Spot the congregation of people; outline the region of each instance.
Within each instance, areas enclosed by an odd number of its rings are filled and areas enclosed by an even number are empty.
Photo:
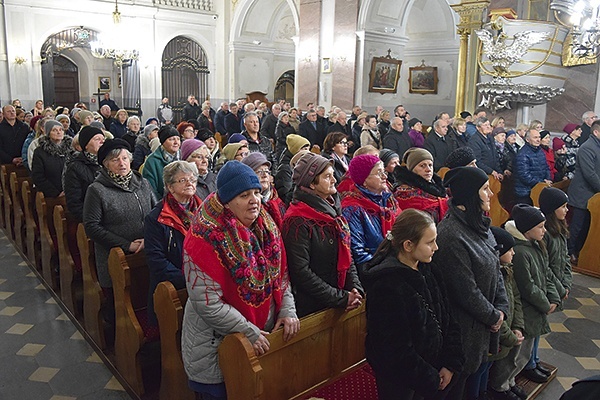
[[[519,373],[536,383],[546,382],[551,374],[537,356],[541,336],[550,332],[547,316],[561,308],[572,286],[571,265],[576,263],[591,221],[586,202],[600,190],[600,121],[592,110],[584,113],[580,124],[566,122],[563,134],[552,134],[536,120],[509,128],[502,117],[489,118],[484,108],[452,118],[446,111],[436,116],[429,131],[400,104],[390,111],[379,106],[370,114],[355,105],[349,114],[337,107],[327,110],[310,102],[303,111],[282,100],[269,107],[265,102],[222,102],[218,110],[190,95],[179,123],[166,97],[151,118],[145,121],[118,107],[107,92],[98,112],[89,111],[83,102],[67,107],[45,108],[40,99],[29,113],[18,100],[3,107],[0,122],[0,162],[28,168],[35,187],[48,198],[64,196],[69,217],[84,224],[86,234],[93,242],[99,283],[108,300],[113,298],[107,257],[113,246],[129,253],[145,252],[150,272],[148,320],[157,325],[151,298],[159,282],[170,281],[177,290],[187,288],[189,298],[184,312],[181,344],[183,361],[191,388],[205,400],[228,398],[218,359],[218,346],[227,334],[241,332],[248,338],[257,356],[269,351],[269,333],[281,328],[285,342],[302,330],[301,318],[329,307],[350,311],[366,304],[367,321],[366,358],[375,373],[379,399],[526,399],[526,393],[514,380]],[[491,226],[489,215],[493,195],[511,215],[504,228]],[[539,197],[540,208],[534,207],[530,190],[541,182],[548,184]],[[109,301],[102,310],[106,323],[115,324],[114,304]],[[570,179],[568,194],[549,185]],[[501,181],[502,192],[492,193],[489,180]]]

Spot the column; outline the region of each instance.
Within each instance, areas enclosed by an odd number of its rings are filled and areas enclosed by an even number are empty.
[[[299,15],[300,13],[300,25],[298,43],[296,47],[297,51],[297,69],[296,78],[297,102],[299,107],[303,109],[309,101],[317,104],[318,95],[320,57],[320,43],[321,7],[322,0],[300,0]]]

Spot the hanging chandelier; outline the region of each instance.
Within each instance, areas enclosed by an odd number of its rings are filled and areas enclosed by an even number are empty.
[[[571,26],[571,32],[572,40],[571,51],[572,55],[578,58],[596,59],[600,54],[600,0],[551,0],[550,8],[555,11],[558,21],[567,26]]]
[[[126,26],[121,21],[121,14],[118,9],[118,0],[115,0],[115,9],[112,14],[113,16],[113,26],[108,32],[100,34],[98,40],[90,43],[91,51],[92,55],[97,58],[113,59],[115,64],[120,67],[128,60],[138,60],[139,56],[138,50],[129,47],[127,44],[131,39],[131,33],[127,31]]]

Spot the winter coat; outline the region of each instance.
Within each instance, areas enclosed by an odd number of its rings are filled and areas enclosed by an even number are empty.
[[[490,142],[488,138],[484,136],[481,132],[477,131],[474,135],[469,138],[468,146],[472,148],[477,162],[477,166],[489,175],[494,171],[499,173],[503,173],[500,166],[497,153]]]
[[[65,163],[66,157],[74,152],[71,145],[72,140],[69,136],[64,136],[63,140],[57,145],[52,142],[48,136],[42,136],[39,140],[39,146],[35,150],[32,164],[31,177],[33,182],[37,189],[43,193],[45,197],[51,198],[58,197],[63,190],[62,176]]]
[[[27,136],[23,144],[21,152],[22,164],[24,166],[29,170],[30,170],[29,162],[28,157],[28,151],[29,147],[35,138],[36,133],[32,130]]]
[[[163,171],[165,166],[169,164],[169,162],[165,160],[164,153],[164,148],[161,144],[159,148],[148,156],[145,162],[142,174],[144,178],[148,180],[157,198],[162,199],[164,192]]]
[[[227,134],[226,133],[225,122],[225,118],[229,113],[229,111],[225,111],[221,109],[220,109],[216,112],[214,120],[215,126],[215,130],[223,135]]]
[[[567,237],[563,234],[559,234],[556,236],[551,235],[549,231],[547,231],[544,237],[544,241],[548,254],[549,262],[548,264],[556,290],[560,299],[563,299],[567,293],[567,290],[571,291],[572,283],[572,276],[571,265],[567,245]]]
[[[403,155],[409,148],[413,147],[413,143],[408,133],[400,132],[392,128],[391,127],[388,133],[383,140],[383,147],[391,150],[398,154],[400,159],[402,159]]]
[[[193,105],[188,102],[183,108],[182,122],[183,121],[187,121],[192,119],[196,120],[200,114],[201,113],[201,109],[199,105],[195,103]]]
[[[138,136],[139,135],[144,136],[143,132],[132,132],[132,131],[128,129],[124,136],[121,138],[126,141],[129,145],[130,149],[129,149],[132,153],[133,155],[135,149]]]
[[[436,172],[445,165],[448,156],[452,150],[450,143],[446,140],[446,136],[442,137],[436,134],[436,132],[432,131],[425,140],[424,147],[427,150],[431,153],[433,157],[434,169]]]
[[[83,215],[83,221],[86,233],[95,245],[95,256],[99,282],[101,287],[112,287],[111,279],[108,270],[108,258],[110,251],[113,247],[120,247],[127,255],[131,242],[144,237],[144,218],[156,204],[156,200],[149,182],[134,170],[128,189],[121,187],[110,177],[105,169],[101,168],[96,180],[88,188],[84,202]]]
[[[417,147],[421,148],[424,146],[425,138],[422,132],[418,131],[414,129],[410,129],[408,133],[408,134],[411,139],[412,144],[411,147]],[[402,159],[402,155],[399,154],[401,157]]]
[[[211,193],[216,191],[217,187],[216,186],[216,180],[217,174],[209,170],[205,177],[199,176],[196,190],[196,194],[203,200]]]
[[[125,121],[124,123],[120,123],[118,119],[115,119],[111,124],[109,130],[112,134],[113,134],[114,138],[121,138],[126,134],[127,130],[127,122]],[[78,132],[78,129],[77,131],[74,132]]]
[[[461,147],[465,147],[468,145],[468,141],[466,135],[457,133],[454,129],[448,129],[446,137],[446,141],[449,143],[450,151],[451,152]]]
[[[312,125],[311,121],[307,120],[299,124],[299,134],[308,140],[309,140],[311,147],[316,144],[321,148],[323,147],[323,143],[326,136],[326,129],[323,124],[322,124],[317,121],[315,123],[316,128]]]
[[[340,162],[338,158],[333,156],[333,152],[324,151],[320,154],[324,157],[330,159],[334,161],[333,166],[334,172],[334,176],[336,180],[336,184],[339,184],[342,180],[347,171],[347,166],[349,165],[350,161],[349,157],[345,155],[343,157],[346,163],[346,165]]]
[[[214,117],[209,119],[204,113],[201,113],[198,117],[197,119],[199,126],[200,129],[205,128],[209,130],[214,133],[215,133]],[[209,111],[209,115],[210,117],[210,113]]]
[[[600,140],[591,134],[589,138],[580,148],[577,154],[575,174],[568,189],[569,200],[569,204],[580,209],[587,209],[587,202],[592,196],[600,191]]]
[[[133,161],[131,167],[135,170],[139,170],[141,166],[145,161],[147,156],[151,154],[150,142],[147,136],[143,134],[137,136],[135,143],[135,147],[133,153]]]
[[[524,147],[517,153],[515,168],[514,172],[515,176],[515,194],[519,197],[529,196],[532,188],[538,183],[550,178],[550,172],[545,155],[540,146],[535,147],[527,142]]]
[[[500,311],[507,315],[509,311],[508,300],[500,268],[495,239],[489,228],[490,219],[483,217],[485,230],[477,230],[466,223],[465,212],[452,205],[447,215],[438,225],[438,234],[437,241],[439,248],[433,258],[433,262],[442,272],[452,306],[451,311],[461,327],[461,336],[463,340],[466,360],[464,370],[467,375],[473,374],[487,358],[489,353],[495,354],[498,350],[499,335],[490,333],[490,327],[496,323],[500,317]]]
[[[277,160],[274,159],[273,149],[271,141],[266,137],[259,132],[257,140],[252,139],[246,130],[245,130],[240,133],[245,136],[248,142],[248,146],[249,152],[259,152],[263,154],[272,165],[272,169],[274,169]]]
[[[442,220],[448,209],[448,197],[446,193],[446,189],[443,185],[442,180],[438,175],[434,174],[431,182],[427,182],[424,178],[413,172],[408,170],[405,166],[397,166],[393,173],[396,183],[393,193],[398,203],[399,207],[403,210],[410,208],[414,208],[418,210],[424,211],[431,215],[436,224]]]
[[[365,274],[365,286],[368,292],[367,315],[366,357],[378,379],[397,385],[399,389],[411,388],[419,395],[431,400],[437,394],[440,380],[438,371],[444,366],[456,375],[463,370],[464,358],[460,327],[452,316],[444,282],[436,268],[428,264],[419,263],[417,271],[403,264],[394,256],[383,257],[378,255],[368,265]],[[467,341],[464,346],[471,346]]]
[[[573,139],[570,135],[566,135],[561,138],[565,143],[567,151],[562,167],[564,168],[563,174],[569,179],[573,179],[576,163],[576,156],[580,147],[579,139]],[[557,169],[560,173],[559,162],[557,158]],[[559,181],[558,177],[556,180]]]
[[[271,113],[264,118],[261,124],[260,133],[263,137],[265,137],[269,139],[276,140],[275,133],[276,127],[278,123],[278,117],[276,117]]]
[[[371,130],[367,127],[363,127],[360,136],[360,143],[361,147],[363,146],[370,145],[374,147],[379,150],[383,148],[382,143],[380,132],[377,130]]]
[[[240,121],[237,114],[234,114],[230,112],[225,116],[224,121],[226,132],[228,137],[235,133],[240,133],[241,129],[240,128]]]
[[[164,200],[161,200],[148,215],[144,218],[144,246],[149,272],[149,287],[147,309],[150,322],[155,325],[157,324],[156,316],[154,311],[153,302],[153,295],[156,288],[161,281],[170,281],[177,290],[182,289],[186,287],[185,279],[183,273],[183,242],[185,238],[184,234],[170,224],[169,220],[178,218],[172,211],[164,208]]]
[[[505,319],[502,324],[499,332],[500,336],[499,342],[500,346],[498,354],[489,357],[489,361],[494,361],[506,357],[511,349],[518,344],[518,339],[512,330],[518,330],[523,332],[524,328],[524,324],[522,306],[520,295],[518,288],[514,280],[513,266],[510,264],[508,265],[501,265],[501,270],[503,277],[508,300],[509,312],[505,315]]]
[[[514,221],[507,221],[505,228],[515,239],[513,266],[515,280],[521,295],[524,321],[524,329],[523,333],[526,339],[531,339],[550,332],[550,327],[546,317],[551,304],[560,304],[560,299],[554,285],[552,275],[548,266],[548,254],[538,243],[527,239],[516,227]]]
[[[291,124],[284,124],[281,122],[279,122],[276,127],[275,134],[276,138],[275,147],[275,151],[274,158],[278,161],[282,153],[286,150],[287,146],[286,141],[287,136],[291,134],[296,134],[296,130],[294,128]]]
[[[287,255],[288,268],[298,316],[302,317],[314,312],[329,308],[340,308],[344,309],[347,305],[349,291],[355,288],[362,294],[363,290],[354,263],[351,264],[346,276],[344,288],[340,289],[337,284],[338,280],[337,266],[338,262],[338,239],[335,226],[327,225],[321,226],[313,221],[302,218],[293,218],[281,229]],[[296,187],[294,194],[294,202],[303,202],[319,212],[325,213],[334,218],[341,215],[341,210],[339,196],[335,196],[336,202],[334,206],[315,195],[309,194]]]
[[[12,164],[13,158],[21,157],[22,148],[26,138],[31,130],[29,126],[17,119],[12,127],[5,119],[0,122],[0,164]]]
[[[70,215],[74,217],[77,222],[83,222],[83,210],[86,193],[88,188],[94,181],[101,167],[97,163],[92,161],[81,152],[66,166],[64,178],[64,189],[67,209]]]
[[[282,154],[278,164],[274,180],[274,184],[280,199],[284,202],[286,206],[291,202],[293,194],[293,188],[294,186],[292,180],[293,171],[290,162],[293,155],[287,148]]]
[[[391,129],[391,123],[392,122],[388,121],[381,120],[378,125],[377,128],[377,129],[380,134],[381,138],[383,138],[388,134],[390,129]]]
[[[553,182],[554,181],[556,172],[557,172],[555,165],[555,158],[553,149],[551,147],[547,147],[540,145],[540,147],[542,150],[545,156],[547,165],[548,165],[550,172],[550,178]]]

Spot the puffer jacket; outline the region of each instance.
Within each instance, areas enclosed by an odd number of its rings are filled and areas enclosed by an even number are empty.
[[[515,175],[515,194],[519,197],[529,196],[532,188],[538,183],[550,178],[550,170],[546,161],[545,153],[542,151],[540,146],[535,147],[527,143],[517,154],[514,173]]]
[[[297,132],[294,127],[290,124],[283,124],[282,122],[278,122],[275,132],[276,141],[275,144],[275,150],[274,159],[279,162],[282,153],[287,149],[286,140],[287,136],[291,134],[296,134]]]
[[[338,260],[338,239],[335,226],[329,225],[322,226],[315,222],[306,219],[293,217],[288,223],[284,222],[282,233],[287,255],[288,266],[297,312],[299,317],[328,308],[345,308],[347,304],[349,291],[355,288],[362,294],[363,290],[353,262],[347,272],[344,288],[338,288],[338,274],[337,270]],[[293,201],[302,201],[314,209],[327,214],[334,218],[342,214],[338,195],[334,207],[325,200],[296,188]]]
[[[88,188],[94,181],[101,167],[97,163],[92,161],[81,151],[66,167],[64,177],[64,190],[66,199],[67,211],[79,222],[83,222],[83,209],[86,193]]]
[[[156,200],[149,182],[134,170],[128,190],[116,184],[103,167],[95,181],[88,188],[84,202],[83,215],[83,221],[86,233],[95,245],[95,255],[99,282],[101,287],[113,287],[108,270],[108,256],[112,247],[119,247],[128,254],[131,242],[144,237],[144,218],[156,204]]]
[[[523,234],[516,228],[514,221],[507,221],[505,229],[512,234],[515,240],[513,264],[514,277],[521,296],[524,321],[524,329],[523,334],[527,340],[550,332],[550,327],[547,318],[547,314],[552,304],[560,305],[560,298],[555,288],[548,264],[548,256],[546,250],[541,248],[537,242],[527,240]]]
[[[378,380],[382,379],[403,389],[410,388],[430,400],[438,393],[439,379],[439,371],[443,366],[456,374],[462,371],[464,359],[460,328],[452,316],[443,280],[440,275],[435,273],[431,265],[419,263],[417,271],[403,264],[394,256],[383,257],[378,255],[367,266],[365,274],[365,286],[370,294],[367,303],[367,322],[366,357],[376,373]]]

